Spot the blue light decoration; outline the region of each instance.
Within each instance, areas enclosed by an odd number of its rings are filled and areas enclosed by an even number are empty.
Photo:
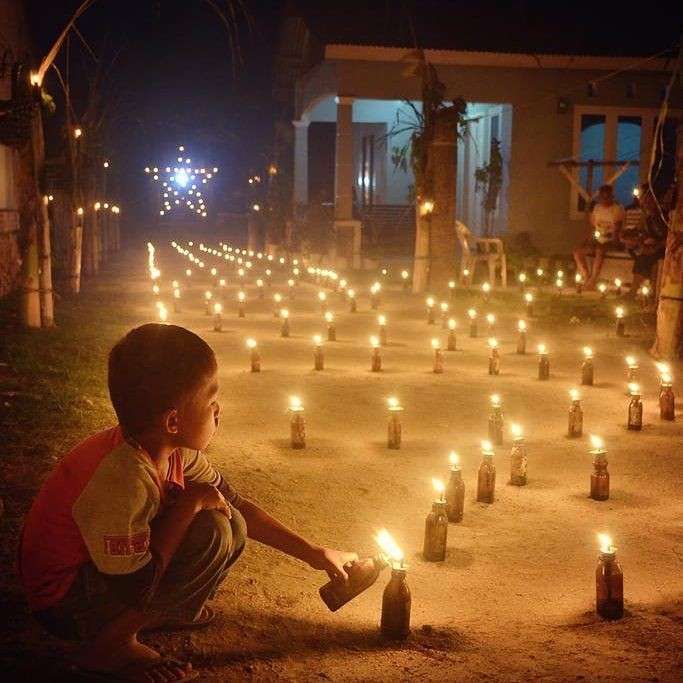
[[[207,208],[204,199],[204,195],[208,184],[218,172],[218,167],[207,168],[193,165],[191,157],[185,155],[185,147],[181,144],[177,149],[179,154],[173,166],[168,165],[162,168],[146,166],[144,170],[151,178],[154,183],[159,183],[160,202],[159,215],[163,216],[180,211],[193,214],[202,218],[207,218]]]

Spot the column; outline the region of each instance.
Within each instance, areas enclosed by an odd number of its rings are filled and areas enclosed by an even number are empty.
[[[337,106],[336,139],[335,156],[335,220],[348,221],[353,220],[353,212],[352,189],[354,181],[353,174],[353,97],[339,96],[336,98]]]
[[[304,205],[308,204],[308,127],[310,122],[305,116],[298,120],[292,121],[294,128],[294,201],[295,205]]]

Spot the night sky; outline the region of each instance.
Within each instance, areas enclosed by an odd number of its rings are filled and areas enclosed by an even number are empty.
[[[118,55],[106,81],[109,138],[107,144],[120,175],[121,191],[134,215],[140,209],[143,166],[170,158],[176,145],[184,143],[197,161],[221,167],[219,194],[228,201],[252,172],[262,172],[268,162],[274,121],[284,113],[271,97],[276,38],[286,0],[246,0],[235,3],[241,62],[235,60],[227,32],[207,2],[200,0],[97,0],[77,24],[86,39],[107,64]],[[632,13],[624,3],[572,3],[570,8],[551,2],[463,2],[459,0],[379,0],[373,3],[300,0],[294,3],[321,41],[411,44],[414,39],[424,46],[513,51],[573,52],[603,54],[650,54],[673,43],[680,34],[680,13],[673,4],[659,3],[656,12]],[[43,55],[81,0],[27,0],[27,7],[38,55]],[[71,43],[71,76],[76,112],[83,110],[82,85],[93,71],[92,61],[74,37]],[[45,83],[62,110],[53,120],[51,130],[56,131],[63,118],[63,98],[53,73]],[[61,69],[65,63],[64,50],[57,59]],[[213,0],[225,9],[227,0]]]

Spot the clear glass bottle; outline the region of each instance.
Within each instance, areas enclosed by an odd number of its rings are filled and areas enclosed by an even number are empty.
[[[490,441],[497,445],[503,445],[503,431],[504,423],[502,410],[502,406],[498,402],[493,402],[492,404],[488,422],[488,435]]]
[[[447,541],[448,523],[448,519],[446,511],[446,501],[442,499],[433,502],[431,512],[426,516],[423,550],[423,556],[426,561],[441,561],[445,560]]]
[[[623,573],[619,564],[616,560],[615,548],[610,548],[607,552],[601,550],[596,571],[596,613],[604,619],[620,619],[623,615]]]
[[[394,566],[391,573],[391,577],[383,593],[380,632],[386,638],[399,640],[407,638],[410,632],[411,594],[406,579],[406,568],[402,566]]]
[[[382,570],[387,564],[383,557],[379,555],[372,558],[367,558],[351,563],[345,567],[348,577],[345,581],[337,578],[331,580],[319,588],[319,593],[321,598],[331,611],[335,611],[374,584]]]

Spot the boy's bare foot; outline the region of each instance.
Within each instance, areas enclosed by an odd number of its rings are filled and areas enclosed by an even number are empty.
[[[110,643],[105,646],[94,643],[84,643],[82,648],[72,659],[73,663],[86,670],[94,672],[110,673],[131,665],[147,663],[151,664],[160,659],[160,654],[153,649],[141,643],[135,637],[128,643],[114,646]]]

